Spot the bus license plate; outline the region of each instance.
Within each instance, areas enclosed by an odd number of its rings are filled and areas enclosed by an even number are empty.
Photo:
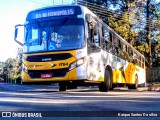
[[[51,78],[52,76],[52,74],[41,74],[41,78]]]

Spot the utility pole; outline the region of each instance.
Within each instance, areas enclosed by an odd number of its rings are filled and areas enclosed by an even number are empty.
[[[149,10],[150,0],[147,0],[146,3],[146,41],[148,45],[149,49],[147,57],[148,57],[148,61],[147,74],[148,75],[147,78],[147,83],[149,81],[151,72],[152,64],[152,59],[151,44],[150,29],[150,22],[151,24],[150,17],[150,11]]]
[[[128,21],[129,27],[129,31],[128,35],[129,33],[128,38],[128,42],[132,45],[133,45],[132,42],[131,34],[131,30],[130,17],[130,4],[131,4],[130,0],[129,0],[127,5],[128,15]]]

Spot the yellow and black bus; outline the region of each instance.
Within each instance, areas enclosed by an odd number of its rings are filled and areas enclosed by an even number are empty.
[[[56,6],[39,9],[37,9],[28,13],[25,24],[15,26],[15,41],[23,46],[23,56],[22,79],[22,83],[32,83],[45,82],[43,83],[52,82],[59,83],[59,91],[65,91],[69,85],[76,86],[82,83],[94,83],[98,84],[100,91],[107,91],[110,89],[112,89],[118,85],[127,85],[131,89],[136,89],[139,84],[145,83],[145,59],[143,55],[135,49],[114,31],[91,11],[87,8],[83,6],[79,5],[67,5],[63,6]],[[18,40],[18,36],[21,36],[18,33],[18,29],[23,26],[24,28],[24,41],[23,43]]]

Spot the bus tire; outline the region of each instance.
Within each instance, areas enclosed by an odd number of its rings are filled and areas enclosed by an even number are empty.
[[[67,89],[77,89],[77,84],[74,82],[69,82],[67,85]]]
[[[104,82],[103,82],[99,84],[99,91],[102,92],[107,92],[107,89]]]
[[[105,73],[104,78],[105,84],[107,91],[112,87],[111,82],[111,75],[109,70],[106,70]]]
[[[109,70],[105,70],[104,79],[104,83],[103,81],[100,85],[99,83],[99,89],[101,92],[105,92],[109,91],[109,90],[111,87],[111,76]]]
[[[64,82],[60,83],[59,84],[59,91],[66,91],[67,87],[66,83]]]

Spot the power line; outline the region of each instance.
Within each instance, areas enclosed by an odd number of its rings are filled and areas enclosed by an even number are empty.
[[[117,14],[115,15],[120,16],[121,13],[122,14],[128,15],[129,18],[129,14],[130,15],[128,11],[124,12],[118,11],[120,13],[120,14],[118,14],[114,12],[108,10],[107,7],[101,6],[102,5],[97,5],[92,3],[80,0],[76,1],[79,3],[77,4],[83,5],[92,9],[92,7],[94,11],[98,11],[96,10],[100,11],[101,9],[101,12],[110,14]],[[152,20],[154,20],[153,18]],[[105,12],[104,11],[105,9]],[[150,19],[150,18],[149,17],[149,19]],[[155,18],[155,20],[156,20],[156,19]],[[117,12],[117,11],[116,11],[116,12]]]
[[[31,2],[42,5],[50,6],[50,5],[39,2],[38,2],[34,0],[26,0],[30,2]]]
[[[99,10],[97,10],[95,14],[97,14],[101,16],[103,17],[101,18],[105,17],[109,16],[107,17],[112,17],[112,16],[115,18],[113,19],[120,20],[124,20],[122,21],[127,20],[130,21],[128,20],[139,21],[137,19],[129,18],[125,18],[117,16],[114,16],[114,13],[113,15],[104,13],[103,13]],[[156,22],[153,23],[153,22],[150,24],[158,24],[156,25],[160,24],[160,23]],[[90,9],[93,10],[94,12],[94,9]],[[105,15],[105,16],[104,17],[104,15]]]
[[[103,17],[110,16],[108,17],[113,16],[114,16],[114,19],[121,20],[132,20],[137,21],[137,19],[133,18],[128,17],[130,16],[125,16],[128,18],[124,19],[122,15],[121,17],[119,14],[116,14],[112,12],[108,11],[109,10],[105,7],[103,7],[102,9],[102,6],[93,4],[94,3],[85,2],[85,5],[83,0],[81,4],[81,1],[78,1],[78,4],[80,4],[84,5],[88,7],[93,11],[95,11],[95,14],[97,14]],[[158,21],[153,23],[151,24],[160,24]],[[151,21],[151,19],[147,19],[147,21]],[[104,8],[105,8],[105,12],[104,13]],[[125,13],[125,14],[127,13],[123,12],[121,13]]]

